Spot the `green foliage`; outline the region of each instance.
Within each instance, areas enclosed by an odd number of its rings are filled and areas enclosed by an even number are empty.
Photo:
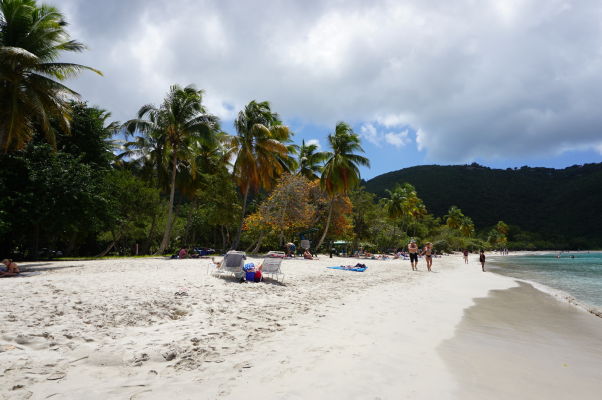
[[[0,170],[0,184],[7,199],[1,203],[3,213],[8,217],[6,222],[11,228],[1,240],[9,244],[9,248],[16,249],[22,254],[36,258],[41,247],[59,246],[66,251],[74,249],[76,245],[98,230],[103,228],[111,219],[109,213],[109,203],[102,195],[104,189],[102,173],[88,165],[80,163],[78,159],[66,153],[54,152],[49,145],[32,145],[27,150],[3,156],[1,162],[4,168]]]
[[[546,168],[492,169],[475,164],[464,166],[418,166],[384,174],[372,179],[366,183],[366,190],[380,197],[386,197],[386,189],[390,189],[403,182],[409,182],[415,186],[429,211],[438,216],[446,215],[450,205],[455,204],[473,219],[476,229],[487,232],[502,218],[511,226],[519,226],[521,230],[532,234],[537,247],[528,241],[514,240],[512,230],[508,235],[508,248],[516,244],[516,248],[569,249],[602,248],[602,214],[594,211],[591,205],[602,204],[602,164],[589,164],[571,167],[560,170]]]
[[[83,70],[89,70],[100,73],[92,68],[72,63],[56,62],[62,53],[83,51],[84,45],[71,39],[65,29],[66,23],[64,17],[56,8],[45,5],[39,5],[33,0],[0,0],[0,150],[5,151],[23,149],[36,132],[42,132],[49,142],[54,145],[55,141],[55,133],[50,121],[55,120],[63,132],[69,132],[70,108],[67,100],[75,98],[78,94],[61,83],[68,78],[76,75]]]

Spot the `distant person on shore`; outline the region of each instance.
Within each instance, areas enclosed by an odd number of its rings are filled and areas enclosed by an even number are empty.
[[[482,266],[482,271],[485,272],[485,263],[486,257],[484,253],[484,250],[480,250],[479,259],[480,262]]]
[[[463,257],[466,265],[467,263],[468,265],[468,257],[469,253],[467,249],[464,249],[463,252]]]
[[[183,246],[178,253],[178,258],[180,259],[184,259],[188,257],[188,253],[186,249]]]
[[[428,242],[427,242],[423,249],[422,253],[421,253],[425,258],[426,263],[428,271],[431,272],[433,254],[432,243]]]
[[[304,259],[308,259],[311,260],[313,259],[313,255],[310,253],[309,249],[305,249],[305,250],[303,254]]]
[[[20,271],[16,263],[11,260],[13,259],[5,259],[1,262],[6,266],[6,271],[1,271],[0,274],[0,278],[6,277],[10,277],[18,275]]]
[[[411,239],[410,243],[408,245],[408,250],[411,264],[412,268],[412,271],[417,271],[418,255],[418,247],[415,240]]]

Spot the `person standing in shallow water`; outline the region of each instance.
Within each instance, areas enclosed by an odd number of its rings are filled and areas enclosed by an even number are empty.
[[[483,250],[480,250],[479,260],[482,266],[482,271],[485,272],[485,261],[486,257]]]
[[[410,243],[408,245],[408,250],[411,264],[412,268],[412,271],[417,271],[418,253],[418,247],[414,239],[411,239]]]

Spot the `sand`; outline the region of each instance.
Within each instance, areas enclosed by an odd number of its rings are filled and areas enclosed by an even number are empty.
[[[0,398],[65,399],[191,399],[208,398],[284,399],[335,398],[364,399],[462,398],[466,393],[489,394],[488,398],[497,398],[494,379],[484,392],[459,372],[452,352],[466,344],[463,335],[467,313],[490,295],[520,286],[514,279],[482,272],[474,256],[466,266],[459,255],[434,259],[434,273],[427,273],[421,260],[418,272],[411,272],[408,261],[361,260],[369,269],[362,273],[326,269],[327,266],[358,263],[353,259],[323,257],[319,260],[284,260],[285,282],[239,283],[234,280],[207,275],[208,260],[169,260],[157,258],[23,264],[26,270],[42,272],[32,277],[0,279],[0,291],[6,305],[0,312]],[[567,312],[588,317],[592,325],[589,335],[602,338],[602,320],[574,308]],[[598,359],[589,356],[582,345],[573,347],[583,365],[595,365]],[[552,368],[548,373],[563,381],[563,375]],[[543,397],[550,392],[543,386],[535,391]],[[545,360],[547,354],[534,350],[534,356]],[[506,345],[521,332],[519,328],[515,336],[509,331]],[[475,369],[483,358],[474,357]],[[487,346],[473,347],[481,354]],[[538,323],[546,327],[544,316]],[[587,388],[580,398],[588,398]]]

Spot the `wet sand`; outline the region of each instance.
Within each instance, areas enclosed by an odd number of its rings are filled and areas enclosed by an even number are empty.
[[[439,347],[439,352],[458,381],[455,397],[465,399],[506,399],[510,398],[531,399],[601,399],[602,393],[602,320],[570,304],[562,302],[552,296],[542,292],[525,283],[519,283],[518,287],[502,290],[492,290],[487,297],[475,299],[475,305],[466,310],[453,338],[445,341]]]

